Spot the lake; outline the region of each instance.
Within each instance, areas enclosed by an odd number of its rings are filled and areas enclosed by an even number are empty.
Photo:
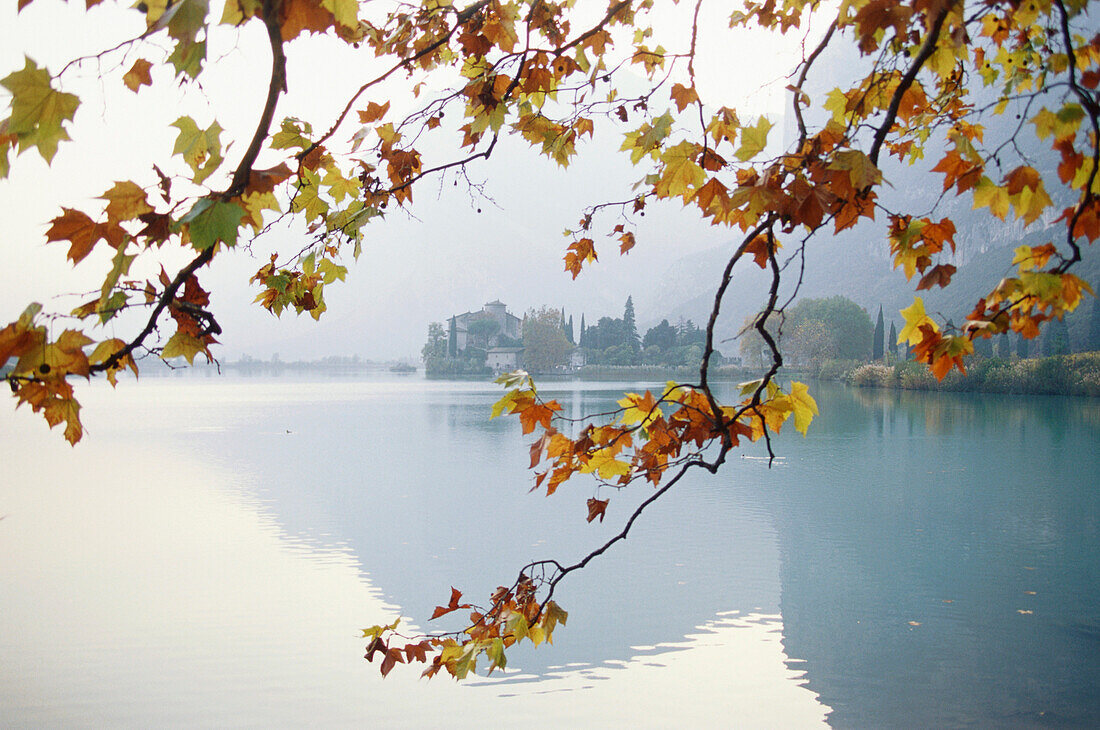
[[[575,560],[614,534],[649,487],[612,495],[604,524],[584,522],[592,484],[569,482],[552,497],[530,493],[528,442],[514,419],[487,420],[499,386],[378,374],[374,379],[155,378],[82,387],[86,438],[75,450],[25,409],[0,415],[0,720],[3,727],[489,727],[517,724],[533,727],[908,727],[926,726],[1100,727],[1100,403],[1095,400],[860,390],[824,383],[812,386],[822,412],[805,439],[786,431],[776,442],[780,458],[769,470],[758,443],[716,475],[692,474],[646,512],[625,541],[561,584],[555,597],[570,616],[550,646],[510,651],[508,671],[457,683],[400,666],[384,681],[363,656],[362,628],[403,616],[406,627],[436,628],[426,620],[455,586],[479,602],[531,559]],[[628,383],[546,383],[540,390],[576,413],[606,410],[623,391],[646,387]]]

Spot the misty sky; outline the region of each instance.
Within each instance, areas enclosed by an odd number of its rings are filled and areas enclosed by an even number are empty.
[[[663,274],[685,256],[730,242],[730,231],[715,230],[675,204],[650,208],[638,233],[638,247],[621,259],[613,240],[600,238],[618,222],[609,216],[594,230],[602,261],[573,282],[563,270],[564,228],[574,226],[586,204],[630,198],[630,185],[646,173],[617,153],[622,131],[597,123],[597,135],[566,172],[535,154],[520,140],[503,140],[490,162],[470,167],[470,179],[487,183],[483,199],[450,177],[421,184],[410,212],[392,212],[388,220],[367,228],[363,256],[349,267],[348,283],[327,288],[328,311],[319,322],[285,313],[281,321],[251,304],[258,290],[246,283],[273,247],[298,251],[304,239],[300,228],[278,228],[252,250],[219,256],[200,276],[224,331],[218,356],[297,357],[354,354],[370,358],[415,357],[424,341],[427,324],[500,298],[517,315],[540,305],[563,307],[576,317],[620,316],[627,295],[634,297],[640,325],[653,324],[696,291],[684,293]],[[107,251],[98,251],[74,269],[65,261],[66,244],[45,244],[45,230],[62,205],[95,212],[94,198],[120,179],[152,185],[152,161],[164,168],[176,136],[170,122],[187,112],[204,128],[215,118],[225,129],[223,143],[234,140],[223,169],[231,170],[248,139],[263,101],[269,57],[260,26],[252,23],[240,31],[226,30],[213,35],[208,56],[217,62],[202,75],[202,87],[179,90],[168,69],[135,96],[118,79],[140,54],[113,54],[68,71],[61,88],[79,94],[83,103],[69,129],[74,141],[63,144],[50,168],[33,151],[12,159],[11,177],[0,182],[0,215],[5,225],[0,244],[5,256],[0,292],[0,320],[14,320],[29,301],[43,301],[49,310],[68,311],[81,299],[52,299],[56,294],[94,290],[109,266]],[[141,14],[100,5],[85,15],[80,6],[37,0],[20,15],[10,3],[0,10],[0,75],[22,68],[24,53],[55,73],[74,56],[96,53],[142,31]],[[750,114],[766,110],[777,121],[786,68],[799,56],[798,38],[766,39],[742,34],[737,43],[719,42],[723,23],[717,15],[706,23],[700,41],[699,86],[704,95]],[[368,56],[313,37],[288,44],[289,95],[280,102],[276,117],[294,115],[325,129],[351,93],[376,67]],[[158,265],[139,259],[130,274],[142,278],[155,275]],[[123,320],[108,324],[108,336],[130,337],[134,329]],[[170,272],[189,258],[185,252],[166,252],[163,259]],[[393,98],[398,106],[409,90],[398,83],[376,99]],[[660,27],[674,32],[687,18],[667,15]],[[438,145],[425,151],[442,155],[448,150]],[[207,182],[216,188],[225,182],[216,175]],[[262,156],[260,166],[276,161]]]

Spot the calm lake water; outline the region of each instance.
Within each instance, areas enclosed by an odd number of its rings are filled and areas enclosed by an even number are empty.
[[[174,378],[84,388],[85,441],[73,450],[29,412],[0,412],[0,727],[489,727],[509,725],[609,727],[1097,727],[1100,722],[1100,402],[1058,398],[880,392],[820,384],[813,389],[822,411],[806,438],[785,434],[777,442],[782,458],[769,470],[755,447],[716,476],[694,474],[646,512],[627,541],[560,585],[558,599],[570,616],[551,646],[511,651],[508,672],[457,684],[443,677],[427,682],[400,667],[384,681],[362,658],[361,628],[401,617],[419,628],[455,586],[479,601],[531,558],[576,559],[614,533],[648,488],[613,496],[603,525],[584,523],[591,484],[569,484],[551,498],[529,493],[528,442],[513,419],[486,420],[498,386],[380,375],[374,380]],[[604,410],[635,383],[547,383],[542,389],[574,412]]]

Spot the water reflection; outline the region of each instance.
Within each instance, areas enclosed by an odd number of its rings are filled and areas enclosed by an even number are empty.
[[[610,536],[648,488],[613,496],[606,523],[589,525],[583,520],[591,486],[568,485],[552,498],[529,493],[528,444],[512,419],[486,420],[496,386],[422,381],[311,383],[257,380],[142,384],[118,412],[119,395],[88,400],[90,447],[73,451],[30,419],[0,444],[8,487],[0,527],[0,609],[11,632],[0,638],[0,709],[27,724],[104,725],[224,724],[220,720],[344,723],[398,726],[484,726],[484,707],[503,722],[624,726],[765,724],[802,727],[825,716],[836,726],[1100,725],[1100,573],[1097,404],[1069,400],[815,388],[822,411],[808,438],[780,438],[781,462],[737,458],[719,476],[695,475],[654,505],[623,544],[562,585],[559,596],[571,617],[551,648],[513,652],[507,676],[460,686],[390,677],[383,686],[357,650],[354,629],[401,614],[420,622],[455,586],[482,597],[531,558],[575,559]],[[629,384],[546,385],[572,414],[607,409]]]
[[[834,711],[830,721],[840,726],[879,727],[905,721],[919,726],[1000,725],[1096,725],[1100,720],[1100,648],[1095,631],[1100,613],[1100,499],[1095,488],[1100,472],[1093,403],[1063,399],[852,391],[820,386],[821,428],[807,441],[786,440],[781,447],[792,455],[790,472],[769,474],[770,486],[785,493],[773,503],[782,557],[782,608],[787,653],[805,659],[810,685]],[[834,423],[838,412],[851,417],[845,425]],[[860,411],[845,407],[858,399]]]

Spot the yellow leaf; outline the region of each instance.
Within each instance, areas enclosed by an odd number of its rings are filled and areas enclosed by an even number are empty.
[[[915,297],[913,305],[900,311],[905,321],[905,325],[899,333],[897,343],[907,342],[911,345],[919,344],[923,338],[920,327],[924,325],[930,325],[934,331],[939,331],[938,325],[925,313],[923,301],[920,297]]]
[[[665,164],[659,180],[655,186],[655,191],[659,197],[682,196],[686,201],[706,179],[706,174],[696,161],[699,153],[698,145],[692,142],[685,141],[665,151],[660,158]]]
[[[741,144],[735,155],[740,161],[745,162],[754,157],[766,147],[768,134],[773,124],[761,115],[755,126],[746,126],[741,129]]]
[[[796,430],[805,435],[813,417],[820,414],[815,400],[809,395],[808,388],[805,384],[798,382],[792,382],[789,400],[794,414]]]
[[[113,187],[102,195],[100,199],[107,200],[106,212],[110,221],[117,222],[135,219],[145,213],[153,212],[153,207],[148,204],[146,192],[138,185],[131,181],[115,182]]]
[[[177,331],[164,346],[160,357],[166,360],[176,357],[183,357],[187,359],[188,363],[193,365],[194,356],[200,352],[206,352],[206,346],[200,339],[181,331]]]

